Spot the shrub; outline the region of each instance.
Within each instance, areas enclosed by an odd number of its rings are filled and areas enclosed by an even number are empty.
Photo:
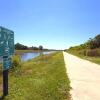
[[[81,55],[82,55],[86,56],[87,50],[83,49],[85,50],[81,50],[77,52]]]
[[[14,74],[15,76],[19,76],[21,73],[21,66],[22,64],[20,56],[16,55],[15,54],[12,58],[12,66],[11,70]]]
[[[16,68],[14,67],[19,67],[21,63],[21,60],[20,56],[18,56],[16,55],[12,57],[12,67],[13,67]]]
[[[86,54],[88,56],[95,57],[93,56],[97,57],[100,56],[100,50],[98,49],[94,49],[92,50],[88,50]]]

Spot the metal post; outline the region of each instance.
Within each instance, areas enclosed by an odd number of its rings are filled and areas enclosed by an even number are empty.
[[[8,70],[4,70],[3,73],[3,96],[7,96],[8,94]]]
[[[8,69],[4,70],[3,71],[3,96],[7,96],[8,94]],[[8,56],[4,56],[6,57],[3,57],[3,59],[8,58]]]

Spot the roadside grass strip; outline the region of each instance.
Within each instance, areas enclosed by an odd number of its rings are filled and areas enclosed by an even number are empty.
[[[58,53],[54,53],[47,55],[43,55],[33,59],[26,62],[22,63],[20,69],[17,68],[15,71],[10,73],[9,76],[9,95],[4,99],[7,100],[70,100],[70,92],[69,94],[70,88],[70,82],[68,76],[66,75],[66,71],[65,67],[64,60],[62,52],[56,52]]]

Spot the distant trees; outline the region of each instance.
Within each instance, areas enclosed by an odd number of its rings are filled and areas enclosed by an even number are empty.
[[[28,48],[28,47],[23,45],[19,43],[18,43],[16,44],[15,45],[15,49],[20,50],[27,50]]]
[[[39,50],[43,50],[43,46],[40,45],[39,48]]]
[[[73,50],[78,50],[89,49],[93,49],[100,48],[100,34],[96,36],[92,39],[91,37],[86,43],[85,41],[85,43],[78,46],[71,47],[68,49]]]
[[[40,47],[34,47],[36,46],[29,47],[19,43],[16,43],[15,45],[15,49],[18,50],[44,50],[42,45],[38,46]],[[48,50],[47,48],[46,50]]]
[[[89,45],[90,49],[100,48],[100,35],[98,35],[94,38],[89,40]]]
[[[34,46],[30,47],[31,50],[38,50],[38,47],[32,47]]]
[[[98,35],[93,38],[91,38],[86,42],[85,43],[78,46],[75,46],[68,49],[68,51],[74,53],[75,55],[75,53],[79,55],[90,56],[95,57],[93,56],[100,57],[100,34]]]

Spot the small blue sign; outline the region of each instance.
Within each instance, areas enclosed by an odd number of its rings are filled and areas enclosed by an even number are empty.
[[[0,56],[7,56],[15,54],[14,53],[14,48],[15,50],[14,43],[14,32],[10,30],[3,27],[0,27]]]
[[[11,58],[9,58],[10,56],[14,54],[15,49],[14,44],[14,32],[13,31],[6,28],[0,26],[0,57],[3,57],[3,70],[5,70],[9,69],[12,65]]]

